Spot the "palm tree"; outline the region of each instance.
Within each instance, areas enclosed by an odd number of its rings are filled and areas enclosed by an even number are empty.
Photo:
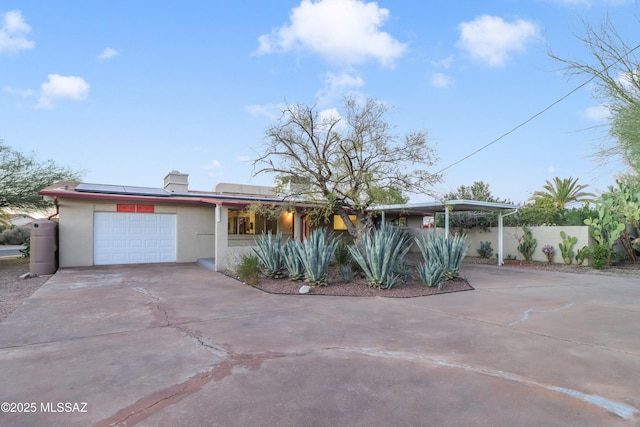
[[[551,202],[557,209],[563,209],[568,205],[575,203],[590,203],[594,201],[595,194],[581,191],[586,189],[589,185],[578,184],[578,178],[574,179],[570,177],[566,179],[562,179],[555,177],[552,182],[546,179],[546,184],[542,186],[546,191],[537,191],[533,193],[530,199],[534,201],[543,200]]]

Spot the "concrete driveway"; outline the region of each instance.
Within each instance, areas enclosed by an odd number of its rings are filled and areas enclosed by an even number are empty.
[[[580,275],[466,265],[463,272],[477,290],[462,293],[407,299],[269,295],[194,264],[141,266],[61,270],[0,325],[0,397],[2,401],[1,426],[125,426],[625,426],[640,426],[640,282],[636,279]]]

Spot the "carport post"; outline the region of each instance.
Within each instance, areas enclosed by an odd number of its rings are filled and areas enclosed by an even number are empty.
[[[503,259],[503,216],[502,211],[499,211],[498,222],[498,265],[501,266],[504,264]]]
[[[215,227],[215,261],[214,265],[215,271],[222,271],[226,268],[225,263],[227,257],[228,241],[228,207],[224,206],[221,204],[216,204]]]
[[[445,206],[445,239],[448,239],[449,235],[449,207]]]

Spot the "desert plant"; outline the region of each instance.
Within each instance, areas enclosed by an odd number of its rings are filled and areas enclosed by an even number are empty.
[[[349,252],[348,246],[341,240],[336,247],[334,255],[334,258],[342,279],[344,283],[348,283],[351,281],[353,273],[352,262],[353,261]]]
[[[350,253],[352,257],[362,269],[366,276],[370,287],[381,289],[391,289],[397,282],[399,277],[396,271],[397,264],[402,261],[410,248],[410,240],[407,232],[389,225],[383,225],[380,229],[376,230],[372,233],[365,235],[361,243],[355,245],[349,248]]]
[[[609,246],[605,245],[596,244],[591,252],[592,260],[592,267],[596,269],[601,269],[608,265],[609,265],[611,256],[611,250]]]
[[[529,228],[525,226],[523,229],[524,235],[519,239],[520,243],[516,249],[523,255],[525,261],[531,261],[534,252],[537,245],[537,240],[533,237],[532,233]]]
[[[437,235],[430,238],[416,238],[416,242],[424,259],[425,263],[432,262],[434,260],[440,263],[443,268],[442,278],[444,281],[449,280],[453,280],[459,276],[459,269],[462,262],[470,247],[466,242],[467,236],[457,234],[453,236]],[[418,267],[424,269],[424,264]]]
[[[26,240],[24,243],[24,248],[20,249],[19,252],[21,253],[21,257],[24,258],[29,258],[30,256],[30,249],[31,251],[30,244],[30,237],[26,239]]]
[[[559,243],[559,248],[561,252],[563,260],[567,264],[571,264],[573,259],[575,255],[573,249],[572,251],[573,246],[577,243],[577,237],[572,237],[568,235],[563,231],[561,231],[560,236],[564,242]]]
[[[334,257],[337,266],[344,265],[350,263],[351,259],[350,252],[349,254],[349,249],[346,243],[341,240],[336,247]]]
[[[491,244],[490,240],[485,242],[480,242],[480,247],[477,251],[481,258],[491,258],[491,257],[493,253],[493,249],[491,248]]]
[[[551,245],[545,245],[542,249],[541,251],[545,254],[549,263],[552,263],[555,255],[555,250],[553,246]]]
[[[401,278],[404,283],[408,283],[411,278],[411,269],[406,259],[404,258],[400,260],[399,260],[397,264],[396,265],[395,273]]]
[[[440,262],[440,261],[434,258],[430,258],[430,259],[418,265],[417,270],[423,284],[428,287],[438,287],[438,289],[441,289],[444,282],[443,277],[443,273],[445,272],[445,268]]]
[[[259,279],[258,273],[260,268],[260,261],[256,255],[246,255],[242,255],[240,261],[235,270],[239,278],[244,282],[250,285],[254,285],[258,283]]]
[[[582,265],[587,258],[589,257],[590,253],[590,248],[587,246],[583,246],[577,253],[575,257],[576,261],[577,261],[578,265]]]
[[[294,281],[303,280],[305,276],[305,270],[300,253],[301,242],[292,240],[288,240],[283,247],[283,261],[289,273],[289,278]]]
[[[298,246],[300,257],[304,266],[305,274],[305,281],[314,286],[327,286],[327,270],[339,241],[332,233],[328,232],[324,229],[315,229],[304,242]]]
[[[263,234],[258,239],[254,239],[257,247],[252,249],[258,258],[263,272],[267,277],[274,278],[281,278],[285,276],[284,271],[285,264],[284,266],[282,243],[282,234],[277,232],[275,239],[273,239],[270,230],[267,235]]]

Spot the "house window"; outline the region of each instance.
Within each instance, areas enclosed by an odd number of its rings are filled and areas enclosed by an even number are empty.
[[[407,217],[399,217],[391,221],[391,223],[392,225],[398,227],[407,227]]]
[[[339,215],[334,215],[334,219],[333,226],[334,230],[347,230],[347,226]],[[350,215],[349,217],[351,221],[355,226],[357,219],[356,215]]]
[[[278,221],[274,219],[253,212],[240,210],[229,210],[228,217],[228,235],[253,235],[271,232],[272,234],[276,234],[278,230]]]

